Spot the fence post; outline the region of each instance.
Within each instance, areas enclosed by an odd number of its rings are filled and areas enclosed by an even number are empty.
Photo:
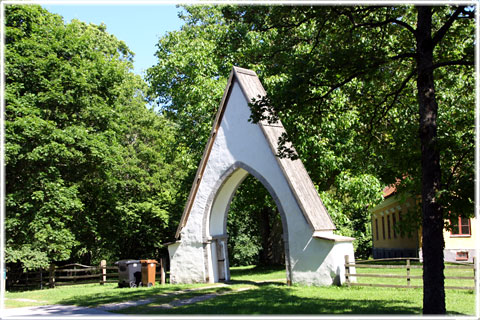
[[[50,288],[54,288],[55,286],[55,265],[52,263],[49,268],[49,286]]]
[[[160,270],[161,284],[164,285],[166,280],[165,277],[165,273],[166,261],[165,257],[161,257],[160,260]]]
[[[40,271],[40,288],[42,291],[43,287],[43,268],[41,268]]]
[[[406,262],[407,278],[407,286],[408,286],[412,285],[410,283],[410,259],[407,259]]]
[[[107,264],[106,265],[106,260],[101,260],[100,264],[101,272],[101,280],[100,284],[103,286],[106,281],[107,276],[106,272],[106,268]]]
[[[474,284],[475,289],[477,285],[476,272],[476,257],[473,257],[473,272]]]
[[[345,281],[348,287],[350,287],[350,283],[349,276],[350,272],[349,261],[349,256],[347,255],[344,256],[345,260]]]

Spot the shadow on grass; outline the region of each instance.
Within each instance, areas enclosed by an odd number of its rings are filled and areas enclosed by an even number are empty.
[[[257,289],[223,296],[200,303],[167,310],[149,309],[148,306],[137,308],[128,312],[140,314],[239,314],[331,314],[421,314],[421,307],[417,306],[412,306],[412,301],[406,300],[378,299],[374,300],[366,299],[348,299],[351,294],[346,294],[344,298],[333,298],[326,296],[301,297],[295,294],[295,290],[285,286],[281,287],[275,286],[262,286]]]
[[[265,275],[273,273],[280,271],[285,271],[285,266],[283,265],[276,265],[274,266],[263,266],[245,267],[241,267],[237,269],[235,268],[230,268],[230,274],[232,278],[241,276],[240,277],[252,275],[257,276]]]
[[[227,282],[224,282],[229,285],[251,285],[258,286],[273,285],[280,286],[285,285],[286,287],[286,283],[283,283],[279,281],[271,281],[267,280],[263,281],[262,280],[258,281],[248,280],[231,280]]]
[[[333,298],[326,296],[317,296],[307,297],[297,296],[294,291],[287,287],[269,286],[261,286],[259,289],[227,295],[196,304],[168,310],[149,310],[148,307],[138,308],[135,312],[145,314],[151,313],[174,314],[257,314],[295,314],[299,315],[306,314],[421,314],[422,310],[420,306],[414,306],[411,300],[391,299],[350,299],[353,293],[347,294],[341,298],[337,297]]]
[[[70,305],[87,306],[91,307],[105,304],[129,301],[134,300],[151,299],[160,298],[163,296],[170,295],[174,292],[183,290],[187,292],[194,291],[182,286],[156,286],[152,288],[116,288],[104,293],[99,293],[87,295],[81,295],[81,294],[59,301],[60,304]]]
[[[420,315],[422,311],[421,295],[411,294],[389,290],[367,290],[356,288],[334,287],[325,288],[311,287],[290,287],[280,284],[259,284],[255,282],[246,280],[247,281],[237,281],[236,284],[245,284],[258,286],[256,288],[248,291],[232,293],[201,302],[171,309],[161,309],[144,305],[116,311],[121,314],[231,314],[262,315],[275,314],[279,315],[338,314],[388,315],[401,314],[413,314]],[[61,304],[74,304],[82,306],[90,306],[130,300],[155,299],[154,304],[166,303],[178,299],[183,299],[214,292],[229,291],[233,288],[225,287],[220,287],[213,289],[204,289],[208,292],[196,291],[187,291],[181,294],[161,297],[162,294],[168,294],[174,291],[174,287],[166,288],[158,287],[145,290],[114,289],[106,295],[100,294],[77,296],[63,300]],[[449,310],[449,315],[461,315],[466,314]]]

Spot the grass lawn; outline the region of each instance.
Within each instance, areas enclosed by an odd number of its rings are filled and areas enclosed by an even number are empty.
[[[180,285],[157,285],[152,288],[118,288],[115,283],[102,286],[97,284],[60,287],[53,289],[6,293],[6,307],[19,307],[29,305],[54,304],[72,304],[84,306],[95,306],[108,303],[149,298],[155,299],[150,304],[118,310],[117,313],[130,314],[290,314],[298,315],[307,314],[422,314],[422,289],[410,289],[359,287],[329,287],[287,286],[283,283],[272,281],[286,278],[284,267],[270,268],[239,267],[231,268],[232,284],[227,287],[210,288],[187,292],[174,296],[160,296],[167,293],[192,288],[211,287],[211,284]],[[473,291],[461,290],[446,290],[447,313],[454,315],[475,315],[475,295]],[[211,293],[224,293],[228,293],[206,301],[169,309],[160,309],[156,307],[162,304]],[[362,282],[394,283],[398,280],[404,285],[404,279],[360,278]],[[405,270],[362,269],[362,273],[396,273],[403,274]],[[36,303],[16,301],[11,299],[28,299],[41,301]],[[254,288],[247,291],[235,291],[246,287]],[[411,275],[421,274],[420,270],[412,271]],[[464,272],[448,269],[447,273]],[[253,281],[267,281],[262,284]],[[470,286],[469,282],[463,284]],[[416,284],[412,279],[412,285]]]
[[[353,288],[339,287],[309,287],[295,286],[289,287],[277,285],[265,285],[257,289],[223,296],[199,303],[167,310],[161,310],[151,309],[146,306],[142,306],[128,310],[132,313],[141,314],[246,314],[293,314],[297,315],[308,314],[422,314],[422,289],[396,289],[351,287]],[[447,309],[449,314],[474,314],[474,294],[466,292],[447,292]]]
[[[271,266],[267,267],[245,266],[240,267],[231,267],[230,269],[231,279],[234,281],[256,281],[277,280],[281,279],[286,281],[286,270],[285,266]]]
[[[320,287],[295,285],[290,287],[280,283],[268,283],[264,285],[256,285],[254,290],[247,291],[226,295],[202,302],[166,310],[160,310],[155,308],[156,303],[123,310],[122,313],[141,314],[287,314],[293,315],[314,314],[422,314],[423,289],[380,288],[372,287]],[[271,269],[248,267],[240,267],[231,269],[232,282],[239,284],[243,282],[280,279],[285,278],[285,267]],[[475,295],[473,291],[459,290],[446,290],[446,300],[447,312],[452,315],[473,315],[475,311]],[[362,282],[373,283],[391,283],[406,284],[406,280],[400,279],[362,278]],[[370,268],[366,269],[362,268],[362,273],[373,273],[404,274],[406,270],[396,269],[387,270]],[[460,272],[464,275],[465,270],[448,269],[447,274]],[[416,269],[410,274],[421,275],[421,269]],[[463,283],[463,285],[472,286],[472,283]],[[459,285],[458,282],[453,283],[449,285]],[[466,281],[467,280],[451,280],[455,281]]]
[[[5,296],[6,298],[5,304],[6,308],[55,304],[61,304],[85,306],[95,306],[108,303],[149,298],[153,296],[186,289],[193,288],[212,286],[211,284],[172,285],[168,284],[162,286],[158,284],[150,288],[145,287],[135,288],[119,288],[116,283],[108,283],[102,286],[98,284],[91,284],[68,286],[60,286],[53,289],[36,290],[19,292],[6,292]],[[21,301],[23,299],[34,300],[38,302],[28,301]]]

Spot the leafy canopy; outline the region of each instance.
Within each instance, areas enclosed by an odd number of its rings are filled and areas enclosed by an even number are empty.
[[[60,16],[52,14],[38,6],[26,5],[6,5],[6,36],[5,75],[6,79],[5,152],[6,174],[6,258],[9,263],[27,268],[46,267],[49,263],[71,260],[95,263],[102,259],[113,259],[156,255],[171,227],[170,213],[178,201],[179,182],[184,178],[182,168],[189,160],[175,140],[176,125],[146,107],[145,84],[140,78],[132,73],[133,54],[122,41],[107,33],[105,25],[88,25],[76,20],[65,25]]]

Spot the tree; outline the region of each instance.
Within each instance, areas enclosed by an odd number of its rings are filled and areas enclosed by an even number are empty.
[[[188,132],[195,132],[186,136],[180,129],[178,139],[184,141],[194,155],[196,164],[200,160],[226,81],[233,65],[237,65],[254,69],[261,75],[264,84],[269,92],[275,92],[274,86],[282,82],[282,78],[270,64],[269,57],[260,58],[272,44],[272,36],[263,32],[252,32],[247,24],[238,22],[227,24],[228,18],[226,11],[229,7],[203,7],[195,6],[186,8],[183,18],[186,22],[181,31],[172,32],[159,40],[157,54],[158,64],[147,71],[147,79],[153,94],[157,94],[159,103],[164,105],[164,111],[166,116]],[[298,121],[293,121],[287,117],[283,117],[288,132],[304,132],[300,139],[295,140],[295,145],[311,176],[320,191],[334,190],[322,194],[327,205],[335,203],[335,208],[328,209],[337,213],[333,218],[344,235],[352,235],[352,231],[348,231],[353,222],[353,217],[361,213],[363,221],[368,221],[368,213],[367,206],[378,203],[380,194],[379,182],[362,184],[363,191],[355,195],[363,195],[377,193],[375,197],[362,199],[365,208],[353,212],[344,201],[336,201],[338,193],[334,189],[340,189],[341,180],[334,177],[359,174],[364,175],[360,170],[353,172],[348,163],[352,163],[349,150],[360,149],[355,142],[356,131],[347,129],[356,126],[358,116],[353,112],[344,116],[333,114],[329,116],[339,124],[329,125],[329,132],[321,138],[305,126],[304,117],[297,117]],[[368,224],[363,223],[361,227],[355,230],[355,246],[360,256],[368,257]],[[250,212],[253,217],[274,208],[268,203],[252,198],[245,200],[251,208]],[[193,169],[188,180],[190,185],[194,175]],[[268,9],[261,7],[254,7],[261,12]],[[233,211],[231,217],[241,217]],[[375,178],[371,175],[370,183]],[[232,211],[237,209],[232,205]],[[232,236],[231,241],[236,241]]]
[[[155,79],[160,69],[150,69],[151,87],[170,103],[167,108],[181,111],[184,105],[210,117],[214,114],[202,105],[206,91],[192,99],[181,91],[192,92],[214,79],[221,87],[232,65],[255,69],[266,88],[267,95],[252,102],[253,122],[261,119],[266,109],[272,111],[268,120],[281,119],[289,135],[279,141],[279,156],[300,157],[322,195],[330,212],[338,213],[339,228],[360,217],[366,222],[369,217],[367,210],[356,211],[340,199],[351,199],[348,188],[342,188],[349,180],[360,181],[361,191],[354,202],[372,206],[379,199],[371,194],[380,191],[378,181],[388,185],[400,178],[399,191],[414,195],[423,194],[424,216],[432,216],[434,224],[423,222],[423,231],[427,241],[424,246],[425,276],[424,313],[444,313],[442,238],[443,220],[459,214],[470,216],[473,212],[474,115],[473,90],[474,7],[439,6],[431,8],[407,6],[362,7],[256,6],[224,6],[220,7],[186,7],[186,26],[175,34],[175,46],[170,41],[172,33],[159,42],[159,66],[170,65],[171,92],[162,91]],[[189,113],[182,114],[181,122],[195,124],[196,119]],[[295,144],[296,154],[288,148],[288,140]],[[176,94],[186,98],[180,105],[176,100]],[[419,122],[423,138],[419,139]],[[426,91],[430,97],[420,97]],[[434,101],[440,101],[437,111]]]
[[[183,177],[182,166],[188,165],[188,157],[174,138],[176,129],[173,124],[146,107],[145,86],[142,80],[131,72],[133,55],[124,43],[106,32],[106,26],[89,25],[75,20],[66,25],[60,16],[52,14],[38,6],[26,5],[8,5],[5,12],[6,22],[5,53],[6,107],[5,122],[6,204],[6,259],[9,266],[30,269],[48,266],[50,262],[78,261],[96,263],[105,258],[110,260],[126,257],[157,254],[171,226],[170,212],[175,210],[181,196],[176,190]]]
[[[227,224],[229,260],[232,265],[263,265],[261,266],[281,265],[285,263],[285,250],[283,240],[283,227],[280,214],[271,196],[262,184],[250,174],[242,183],[237,190],[231,203],[228,215]]]
[[[228,12],[233,22],[238,17],[252,29],[261,31],[276,30],[273,56],[278,55],[279,59],[271,59],[277,72],[287,72],[287,79],[275,88],[279,91],[256,101],[253,106],[258,113],[256,120],[262,118],[263,112],[270,105],[274,106],[278,117],[294,114],[294,118],[306,118],[312,131],[318,132],[317,125],[322,125],[323,119],[317,120],[329,110],[342,112],[342,99],[346,98],[358,106],[347,106],[360,111],[365,115],[358,121],[362,153],[389,160],[380,175],[383,181],[406,176],[406,184],[412,179],[421,180],[424,272],[424,314],[445,313],[445,305],[443,281],[443,235],[444,219],[450,216],[442,214],[445,207],[456,214],[472,214],[473,184],[472,166],[463,162],[465,158],[473,159],[473,123],[463,123],[454,117],[446,121],[457,124],[456,128],[446,128],[441,135],[437,134],[438,108],[434,84],[439,83],[445,90],[442,95],[443,100],[464,100],[469,115],[473,113],[472,84],[464,81],[461,86],[463,95],[444,87],[442,82],[451,77],[446,72],[454,72],[454,78],[462,80],[473,72],[473,24],[474,8],[458,7],[420,7],[403,7],[298,8],[294,9],[274,8],[269,12],[257,14],[254,9],[241,8]],[[395,164],[395,154],[383,152],[379,148],[395,146],[399,144],[414,157],[405,157],[406,163]],[[412,121],[416,117],[420,123],[417,129],[421,139],[412,139],[413,126],[397,122]],[[392,124],[408,131],[412,136],[392,136],[391,128],[385,129]],[[456,113],[465,106],[445,105],[446,114]],[[441,162],[449,182],[441,184]],[[459,135],[468,139],[462,141],[448,139],[449,134]],[[417,191],[420,185],[417,181],[411,190]],[[457,66],[446,71],[439,69],[447,66]],[[452,160],[440,153],[454,155]],[[259,23],[259,16],[268,17]],[[286,148],[283,156],[291,154]],[[417,104],[417,112],[411,109]],[[285,148],[282,140],[279,148]],[[417,99],[414,103],[414,91]]]

